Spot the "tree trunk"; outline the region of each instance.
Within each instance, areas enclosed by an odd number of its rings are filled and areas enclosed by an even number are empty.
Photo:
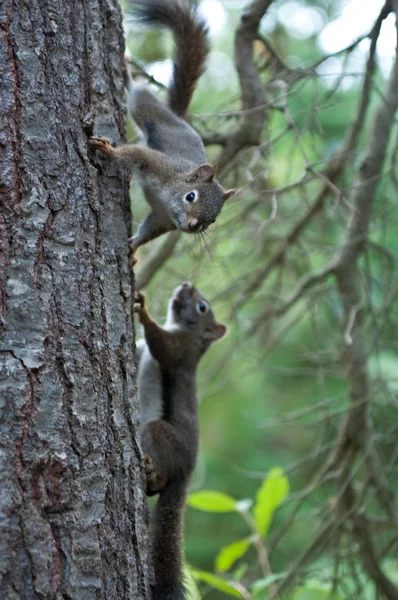
[[[116,0],[1,0],[0,7],[0,246],[1,256],[0,315],[0,599],[147,599],[147,543],[146,504],[142,486],[141,454],[137,443],[133,330],[130,307],[131,288],[127,263],[127,240],[130,223],[128,185],[111,167],[104,175],[87,158],[87,138],[92,133],[106,135],[119,144],[125,133],[122,72],[123,42],[120,12]]]

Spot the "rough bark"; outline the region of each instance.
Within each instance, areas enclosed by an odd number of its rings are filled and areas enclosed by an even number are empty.
[[[92,132],[106,135],[119,143],[124,134],[123,83],[122,76],[123,42],[120,12],[116,0],[3,0],[0,4],[0,444],[0,598],[147,599],[146,505],[142,487],[141,455],[137,442],[132,318],[130,311],[131,284],[127,265],[126,241],[130,224],[128,183],[110,168],[105,174],[90,163],[87,153],[87,138]]]

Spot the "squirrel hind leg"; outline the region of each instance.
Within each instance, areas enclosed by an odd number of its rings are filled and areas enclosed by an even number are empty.
[[[158,125],[165,124],[175,124],[176,120],[176,116],[171,111],[167,105],[160,101],[149,91],[147,87],[139,83],[132,83],[128,88],[129,95],[128,100],[128,107],[132,117],[142,131],[146,132],[146,122],[154,123]]]
[[[154,419],[147,422],[144,426],[141,432],[141,442],[145,458],[145,469],[147,481],[147,491],[148,495],[154,494],[163,491],[170,482],[175,476],[175,472],[179,470],[179,457],[176,453],[175,431],[171,425],[165,421],[160,419]]]

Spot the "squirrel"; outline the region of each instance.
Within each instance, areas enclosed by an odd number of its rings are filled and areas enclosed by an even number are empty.
[[[200,359],[213,342],[223,337],[226,332],[226,326],[217,322],[209,303],[191,282],[183,282],[175,291],[169,302],[167,318],[164,328],[157,324],[150,316],[146,308],[144,294],[135,292],[134,312],[138,314],[140,321],[144,328],[145,338],[137,343],[138,367],[138,391],[141,418],[140,437],[144,453],[148,495],[160,494],[156,507],[153,526],[153,559],[155,582],[152,588],[153,600],[182,600],[186,598],[182,574],[182,547],[183,515],[187,490],[191,474],[195,466],[198,449],[198,424],[196,390],[196,370]]]
[[[145,87],[134,82],[127,68],[126,72],[129,110],[134,120],[146,139],[146,146],[124,145],[115,149],[107,138],[93,136],[89,141],[89,147],[137,172],[145,197],[152,210],[141,223],[136,234],[128,240],[130,251],[130,267],[136,263],[135,254],[138,247],[167,232],[178,229],[188,233],[198,233],[205,230],[218,216],[225,201],[235,193],[235,189],[225,190],[215,179],[216,170],[214,166],[206,162],[205,149],[201,137],[184,119],[197,82],[202,73],[209,50],[207,27],[198,15],[195,7],[182,0],[130,0],[131,12],[141,22],[155,26],[164,26],[171,30],[175,38],[176,52],[172,82],[168,91],[168,104],[160,101]]]

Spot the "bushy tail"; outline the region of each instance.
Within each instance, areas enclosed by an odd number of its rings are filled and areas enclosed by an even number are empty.
[[[181,117],[185,116],[197,82],[204,69],[205,61],[209,51],[207,28],[204,22],[197,13],[196,7],[187,0],[131,0],[131,11],[141,22],[156,26],[163,26],[169,28],[173,33],[176,44],[176,51],[174,63],[173,81],[169,89],[169,105],[173,112]]]
[[[155,510],[153,532],[153,560],[155,575],[155,584],[153,588],[153,600],[186,600],[185,588],[182,579],[182,551],[183,517],[186,493],[186,483],[174,483],[164,489],[160,494]]]

